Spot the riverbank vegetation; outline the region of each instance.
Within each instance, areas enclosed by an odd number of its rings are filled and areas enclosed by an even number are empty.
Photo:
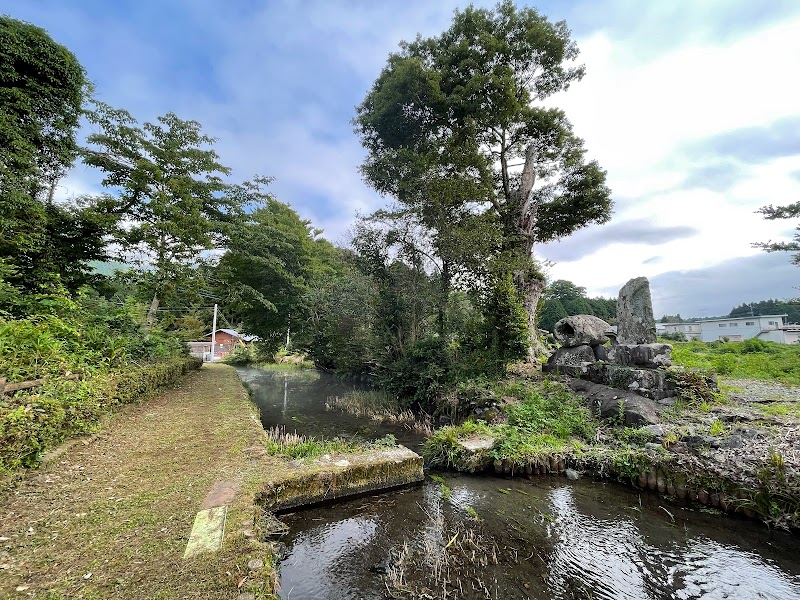
[[[647,427],[625,427],[623,420],[598,420],[585,406],[584,401],[561,384],[547,379],[513,378],[490,386],[486,396],[494,399],[484,419],[472,419],[436,430],[428,439],[423,453],[431,466],[469,472],[492,470],[498,474],[522,476],[566,472],[573,477],[583,475],[614,478],[641,488],[654,490],[675,498],[692,500],[723,510],[740,512],[780,528],[799,529],[800,523],[800,457],[797,452],[800,417],[777,403],[778,410],[765,412],[763,402],[755,405],[722,398],[709,402],[681,397],[674,407],[663,411],[661,424]]]

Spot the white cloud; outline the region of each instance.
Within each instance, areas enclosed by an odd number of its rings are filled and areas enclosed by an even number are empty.
[[[636,57],[636,48],[624,38],[611,39],[606,33],[597,33],[579,42],[587,69],[586,79],[552,101],[566,111],[579,135],[585,138],[590,154],[607,169],[609,184],[618,202],[614,222],[644,219],[660,226],[691,226],[700,230],[697,236],[668,242],[662,245],[612,244],[593,255],[553,266],[551,277],[569,279],[596,292],[640,275],[653,276],[671,271],[713,266],[727,259],[753,255],[752,242],[781,238],[788,228],[786,223],[765,221],[753,211],[766,204],[784,204],[800,196],[800,182],[791,174],[796,168],[796,158],[778,158],[762,164],[743,164],[736,174],[737,180],[728,190],[682,189],[680,184],[700,165],[685,149],[717,134],[747,127],[768,125],[779,119],[797,115],[798,79],[787,76],[786,65],[800,62],[800,18],[794,18],[723,44],[693,43],[645,60]],[[540,252],[546,257],[549,249],[545,245]],[[662,260],[646,262],[657,254]]]

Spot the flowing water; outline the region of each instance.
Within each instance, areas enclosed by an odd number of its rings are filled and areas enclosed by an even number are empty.
[[[610,482],[569,481],[561,477],[539,477],[532,481],[441,473],[447,489],[430,480],[421,486],[281,516],[290,528],[281,565],[281,597],[289,599],[467,598],[604,599],[750,599],[800,600],[800,538],[704,508],[686,506]],[[410,433],[325,409],[325,399],[354,388],[318,372],[275,372],[241,368],[240,375],[251,390],[265,426],[284,425],[306,435],[379,437],[391,432],[412,449],[422,441]]]

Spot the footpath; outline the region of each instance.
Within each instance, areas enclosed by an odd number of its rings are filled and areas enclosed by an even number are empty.
[[[254,532],[254,495],[263,481],[270,462],[263,449],[264,432],[247,394],[232,367],[215,363],[190,373],[173,389],[153,399],[123,409],[109,418],[98,435],[74,440],[52,454],[39,469],[30,471],[0,491],[0,598],[84,599],[271,598],[275,585],[271,545],[259,542]],[[201,510],[224,506],[225,528],[222,550],[184,557],[195,518]]]

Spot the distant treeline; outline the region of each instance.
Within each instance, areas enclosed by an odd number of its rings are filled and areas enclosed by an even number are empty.
[[[770,299],[749,303],[744,303],[733,308],[728,315],[723,315],[723,317],[737,317],[766,315],[787,314],[790,323],[796,323],[800,322],[800,299],[790,299],[784,300]],[[711,319],[720,318],[721,317],[696,317],[684,318],[679,314],[674,315],[664,315],[660,320],[661,323],[683,322],[693,322]]]
[[[616,299],[599,297],[591,298],[586,297],[586,288],[578,286],[569,281],[563,280],[556,280],[544,292],[539,314],[539,328],[552,332],[556,322],[564,317],[579,314],[587,314],[596,316],[613,324],[616,320]]]

